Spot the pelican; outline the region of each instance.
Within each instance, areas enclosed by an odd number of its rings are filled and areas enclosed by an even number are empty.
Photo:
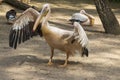
[[[71,21],[73,25],[74,21],[80,22],[79,23],[82,25],[88,25],[93,26],[94,24],[94,22],[95,18],[91,15],[85,12],[87,11],[84,10],[80,10],[80,12],[78,13],[74,13],[69,21]]]
[[[38,17],[34,25],[33,30],[34,32],[38,27],[39,24],[42,20],[41,29],[42,33],[46,41],[50,47],[51,49],[51,54],[50,58],[48,62],[48,65],[52,65],[53,63],[52,64],[52,60],[54,53],[54,49],[57,49],[65,52],[66,53],[66,57],[65,61],[63,65],[60,66],[63,67],[67,66],[68,61],[69,57],[69,55],[74,54],[77,50],[83,57],[84,55],[88,56],[88,51],[87,47],[88,43],[88,39],[86,34],[84,30],[81,25],[77,22],[74,22],[74,30],[72,31],[62,29],[52,26],[50,26],[48,21],[50,16],[51,10],[50,6],[49,4],[45,4],[44,6],[43,4],[43,7],[41,11],[41,13]]]
[[[12,9],[6,12],[6,18],[8,23],[13,23],[15,21],[16,17],[16,11],[13,9]]]
[[[28,40],[32,37],[36,35],[38,35],[42,36],[42,33],[40,27],[41,27],[40,23],[38,26],[40,26],[36,29],[37,30],[33,32],[32,30],[35,22],[37,18],[40,14],[38,11],[32,8],[29,8],[23,12],[16,20],[12,26],[10,31],[9,38],[9,46],[15,49],[17,48],[17,45],[22,43]]]

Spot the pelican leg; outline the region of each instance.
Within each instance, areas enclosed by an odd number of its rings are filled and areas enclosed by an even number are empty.
[[[52,64],[52,60],[54,53],[54,48],[51,48],[51,55],[49,60],[48,65],[52,65],[53,63]]]
[[[62,65],[59,66],[61,67],[66,67],[68,62],[69,57],[69,53],[66,53],[66,59],[64,64]]]

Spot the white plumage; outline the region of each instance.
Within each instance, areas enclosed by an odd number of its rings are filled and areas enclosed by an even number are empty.
[[[89,19],[88,18],[88,17],[83,14],[77,13],[75,13],[73,14],[71,19],[77,20],[83,22]]]
[[[36,18],[38,17],[40,13],[34,9],[32,8],[30,8],[28,9],[21,14],[15,22],[12,27],[13,27],[13,30],[17,29],[20,28],[18,29],[25,28],[22,26],[28,25],[30,21],[31,22],[35,22]]]

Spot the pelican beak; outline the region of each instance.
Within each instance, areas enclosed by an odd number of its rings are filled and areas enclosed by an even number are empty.
[[[37,28],[42,19],[43,15],[42,11],[36,20],[35,23],[33,27],[33,33]]]
[[[33,33],[35,31],[43,18],[44,17],[47,15],[48,12],[49,11],[44,8],[42,9],[40,14],[36,20],[34,25],[33,28]]]

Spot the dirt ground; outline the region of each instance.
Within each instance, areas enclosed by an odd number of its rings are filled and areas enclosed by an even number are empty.
[[[35,37],[24,43],[18,46],[19,47],[15,50],[9,47],[8,42],[9,32],[12,25],[6,24],[5,12],[10,9],[12,8],[12,7],[6,4],[1,4],[0,7],[0,80],[120,80],[120,35],[116,36],[116,35],[105,34],[101,23],[97,13],[94,5],[93,2],[87,2],[90,0],[76,0],[78,2],[74,2],[75,0],[58,0],[60,1],[54,0],[35,0],[29,5],[34,5],[41,8],[43,4],[47,2],[51,4],[52,12],[50,20],[54,22],[54,24],[52,23],[50,24],[56,26],[70,30],[72,30],[72,27],[63,24],[69,24],[68,20],[74,12],[79,12],[80,9],[84,9],[89,13],[95,16],[95,24],[93,27],[89,26],[84,26],[84,28],[86,32],[89,39],[89,57],[80,57],[80,55],[78,54],[74,54],[76,55],[70,57],[68,66],[64,68],[60,68],[59,65],[64,63],[65,57],[65,53],[58,50],[55,51],[54,60],[54,65],[52,66],[48,66],[47,63],[50,56],[50,49],[49,47],[43,38],[39,38],[39,36]],[[116,3],[112,4],[113,12],[114,12],[116,16],[120,23],[120,4]],[[19,14],[23,11],[18,10],[18,14]]]

